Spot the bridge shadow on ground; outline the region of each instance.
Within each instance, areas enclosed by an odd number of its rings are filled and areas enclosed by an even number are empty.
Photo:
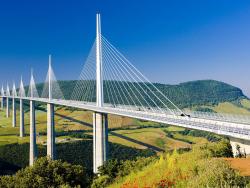
[[[83,166],[87,169],[89,173],[92,173],[93,163],[93,142],[90,138],[90,140],[72,141],[73,142],[62,143],[56,144],[56,158],[61,160],[66,161],[72,164],[78,164]],[[0,168],[1,166],[0,175],[7,174],[12,174],[21,168],[28,166],[29,162],[29,142],[24,144],[12,144],[4,145],[0,146]],[[108,159],[128,160],[132,160],[138,157],[148,157],[156,154],[155,152],[149,149],[142,150],[129,147],[119,144],[109,143],[109,154]],[[46,146],[42,145],[38,145],[38,157],[46,156]]]
[[[132,138],[126,136],[112,131],[113,132],[109,132],[110,135],[116,136],[118,137],[126,140],[137,144],[148,148],[149,149],[150,149],[156,152],[160,152],[164,151],[164,150],[155,146],[142,142]]]
[[[164,151],[164,150],[160,148],[140,141],[126,136],[112,131],[109,131],[109,134],[126,140],[142,146],[152,150],[156,152],[160,152]],[[76,119],[72,117],[71,117],[58,113],[55,112],[55,115],[64,119],[66,119],[79,124],[82,125],[93,128],[92,124],[90,124],[81,120]],[[35,108],[44,112],[47,112],[47,110],[41,107],[37,107]]]
[[[64,119],[69,120],[73,122],[78,123],[85,126],[93,128],[92,124],[79,120],[72,117],[67,116],[59,113],[55,112],[55,115]],[[44,108],[39,106],[36,106],[36,109],[44,112],[46,112],[48,111]]]
[[[137,144],[143,146],[156,152],[160,152],[165,150],[162,149],[157,147],[140,141],[123,135],[112,131],[109,131],[109,134],[126,140]],[[74,119],[76,118],[66,116],[61,114],[56,113],[54,113],[58,116],[71,121],[74,122],[79,123],[79,124],[93,128],[92,124],[90,124],[86,122],[80,120]]]
[[[90,136],[90,139],[83,140],[79,141],[70,141],[66,143],[56,143],[56,158],[74,164],[78,164],[86,167],[90,174],[92,173],[93,163],[93,141]],[[0,175],[9,174],[14,174],[16,171],[29,165],[29,143],[25,143],[21,144],[16,143],[12,144],[0,145]],[[155,147],[145,143],[139,141],[114,132],[110,132],[110,134],[127,140],[141,145],[146,147],[149,149],[138,149],[126,146],[119,144],[109,142],[108,147],[108,159],[128,160],[132,160],[138,157],[147,157],[155,155],[159,148],[155,148]],[[57,113],[55,115],[60,117],[66,119],[73,121],[85,126],[92,127],[92,125],[83,121]],[[42,145],[38,145],[38,157],[46,156],[46,146]],[[39,110],[46,112],[46,109],[39,107],[38,111]]]

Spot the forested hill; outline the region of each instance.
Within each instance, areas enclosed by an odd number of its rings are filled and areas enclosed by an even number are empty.
[[[154,83],[155,86],[170,99],[179,107],[182,108],[194,106],[198,105],[211,104],[217,104],[221,102],[227,102],[225,101],[232,102],[241,99],[247,98],[243,93],[241,89],[225,83],[213,80],[199,80],[197,81],[193,81],[177,84],[179,85],[170,85],[164,84]],[[76,81],[59,81],[60,86],[66,98],[68,98],[73,90],[76,83]],[[38,84],[37,87],[40,94],[42,89],[43,84]],[[94,80],[93,83],[94,85]]]
[[[230,102],[237,101],[237,100],[247,98],[243,93],[241,89],[238,88],[223,82],[212,80],[200,80],[196,81],[192,81],[183,83],[176,85],[155,84],[158,88],[178,105],[181,107],[189,107],[195,105],[213,104],[217,104],[221,102],[226,102],[226,101]]]

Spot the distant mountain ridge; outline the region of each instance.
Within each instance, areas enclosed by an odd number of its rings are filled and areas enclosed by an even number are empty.
[[[242,99],[247,99],[247,97],[243,94],[242,90],[229,84],[222,82],[214,80],[198,80],[196,81],[192,81],[181,83],[176,85],[162,84],[158,83],[154,83],[154,85],[173,102],[179,107],[182,108],[190,107],[200,105],[208,105],[206,104],[214,105],[223,102],[231,102],[238,101]],[[61,89],[66,98],[70,98],[71,93],[74,89],[75,85],[77,81],[75,79],[70,81],[58,81]],[[41,83],[36,85],[39,93],[42,93],[43,84]]]
[[[175,104],[181,107],[188,107],[197,105],[212,104],[217,104],[223,102],[232,102],[237,101],[241,99],[247,99],[247,97],[243,94],[242,90],[236,87],[226,83],[214,80],[198,80],[196,81],[192,81],[181,83],[177,85],[155,84],[157,87],[173,101],[175,102]]]

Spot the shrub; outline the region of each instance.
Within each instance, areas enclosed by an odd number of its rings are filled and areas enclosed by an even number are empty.
[[[207,160],[207,159],[199,162],[198,167],[199,165],[199,170],[197,171],[197,175],[191,178],[187,183],[187,187],[199,188],[202,187],[245,187],[247,183],[246,179],[243,177],[239,176],[239,174],[231,168],[230,167],[228,163],[221,159],[211,159]]]
[[[151,163],[151,162],[156,160],[156,157],[150,157],[144,158],[146,157],[141,157],[134,160],[129,160],[123,161],[115,159],[116,160],[111,160],[107,161],[104,165],[99,168],[100,176],[95,179],[92,184],[92,187],[94,188],[101,187],[99,188],[104,187],[115,181],[117,179],[125,176],[132,172],[140,171],[141,170],[146,166]]]
[[[51,161],[46,157],[38,159],[32,167],[27,167],[19,171],[13,176],[4,176],[0,178],[0,187],[37,187],[41,188],[50,187],[58,187],[63,186],[74,187],[78,186],[85,187],[89,184],[89,179],[86,174],[85,168],[79,165],[72,165],[68,163],[64,162],[60,160]]]
[[[211,143],[207,144],[202,147],[203,149],[207,149],[207,150],[212,153],[210,154],[214,157],[233,157],[233,154],[231,145],[229,141],[230,140],[224,139],[223,138],[220,142],[216,143]]]
[[[227,162],[222,159],[215,158],[213,156],[226,157],[231,155],[231,147],[227,140],[223,140],[218,143],[211,143],[203,145],[197,145],[193,147],[191,151],[185,153],[179,154],[176,150],[171,153],[165,153],[161,155],[160,159],[156,160],[146,165],[139,171],[131,171],[127,176],[118,179],[112,184],[108,187],[192,187],[196,188],[201,187],[245,187],[248,183],[246,179],[242,177],[234,170],[229,166]]]

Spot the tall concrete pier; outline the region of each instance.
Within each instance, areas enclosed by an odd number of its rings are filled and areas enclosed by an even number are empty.
[[[9,103],[10,91],[9,86],[7,83],[6,96],[6,117],[9,118],[10,114],[10,107]]]
[[[54,114],[54,104],[49,104],[51,103],[47,104],[47,156],[51,158],[53,160],[54,160],[56,156],[55,155],[55,131]]]
[[[107,115],[102,113],[94,112],[93,115],[93,165],[94,173],[98,173],[98,168],[103,165],[107,159],[108,127],[108,122]],[[101,21],[100,14],[97,14],[96,19],[96,72],[96,103],[97,107],[102,107],[103,105],[104,98],[103,93],[103,83],[102,62],[102,53],[101,32]]]
[[[9,118],[10,114],[10,108],[9,103],[9,99],[10,98],[6,97],[6,117]]]
[[[4,108],[4,97],[3,97],[5,94],[5,92],[2,84],[1,91],[1,97],[2,95],[1,100],[1,110],[5,109]]]
[[[30,102],[30,153],[29,162],[30,166],[32,166],[37,157],[37,151],[36,138],[36,134],[35,117],[35,103],[32,99]]]
[[[17,95],[16,90],[15,83],[13,83],[12,94],[12,127],[16,127],[16,103],[15,99]]]
[[[24,137],[25,133],[24,126],[24,114],[23,101],[23,97],[25,97],[25,91],[23,81],[21,76],[21,78],[19,91],[20,103],[20,137]]]
[[[13,95],[12,102],[12,127],[16,127],[16,107],[15,98]]]
[[[23,103],[23,99],[20,99],[20,137],[24,137],[24,133],[25,135],[24,130],[24,114]]]
[[[107,114],[97,113],[93,113],[93,152],[94,150],[93,157],[93,165],[94,173],[98,173],[98,168],[104,164],[104,163],[107,159],[108,140],[108,123]]]
[[[234,156],[235,156],[239,155],[239,151],[242,155],[243,154],[249,155],[250,153],[250,140],[236,139],[238,138],[229,137],[230,141],[230,142]]]
[[[50,102],[52,98],[52,83],[53,85],[52,76],[51,58],[51,55],[49,55],[49,62],[48,79],[48,84],[49,98],[49,102],[47,105],[47,156],[54,160],[56,156],[55,155],[55,130],[54,113],[54,104],[50,103]]]
[[[4,97],[1,97],[1,110],[5,109],[4,108]]]

